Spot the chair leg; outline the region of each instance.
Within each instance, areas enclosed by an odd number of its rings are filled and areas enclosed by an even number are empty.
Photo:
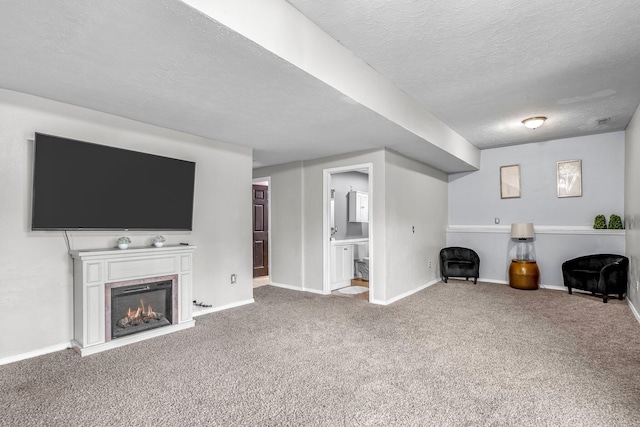
[[[623,296],[625,294],[621,293],[620,293],[618,298],[619,300],[623,300],[624,299]]]
[[[475,277],[474,280],[474,284],[477,284],[477,277]]]
[[[572,292],[572,288],[570,287],[568,287],[568,294],[570,294],[571,296]]]
[[[444,276],[443,275],[443,279],[444,283],[448,283],[448,277]]]
[[[605,294],[603,296],[603,303],[607,303],[608,301],[608,296],[609,295]]]

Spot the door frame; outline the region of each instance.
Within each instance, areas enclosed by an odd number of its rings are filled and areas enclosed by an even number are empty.
[[[268,276],[269,283],[271,283],[272,267],[272,250],[271,246],[272,242],[271,235],[271,220],[272,222],[271,213],[271,176],[259,178],[253,178],[252,185],[266,182],[268,187],[267,196],[268,207],[267,211],[268,219],[268,230],[267,234],[268,238],[268,255],[269,253],[268,262]]]
[[[368,175],[369,211],[369,298],[369,302],[374,301],[375,288],[374,285],[374,276],[372,273],[374,262],[374,234],[373,230],[374,218],[373,199],[374,201],[373,186],[373,162],[353,165],[323,169],[323,270],[323,294],[331,294],[331,275],[330,266],[331,250],[330,239],[331,235],[330,230],[330,211],[331,185],[331,175],[337,173],[361,171],[367,171]]]

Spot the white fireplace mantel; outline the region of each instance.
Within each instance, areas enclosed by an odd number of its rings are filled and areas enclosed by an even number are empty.
[[[74,264],[74,337],[70,345],[84,356],[195,326],[192,314],[193,253],[196,247],[188,245],[173,246],[99,250],[83,250],[71,252]],[[178,319],[174,324],[112,340],[106,340],[105,319],[105,284],[110,283],[165,276],[176,275],[178,279]]]

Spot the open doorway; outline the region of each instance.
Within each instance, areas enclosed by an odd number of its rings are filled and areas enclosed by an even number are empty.
[[[373,212],[370,208],[372,200],[372,164],[363,164],[324,170],[323,254],[323,293],[372,300],[374,292],[374,283],[369,272],[372,265],[372,234]]]
[[[266,285],[270,283],[270,225],[269,190],[270,178],[253,179],[252,188],[252,210],[253,266],[253,286],[254,288]]]

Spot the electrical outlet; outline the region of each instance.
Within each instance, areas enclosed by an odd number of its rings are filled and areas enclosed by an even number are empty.
[[[496,217],[494,218],[495,224],[500,224],[500,218]]]
[[[231,273],[231,284],[236,284],[237,280],[237,274],[233,273],[232,275]]]
[[[640,291],[640,281],[637,280],[636,283],[636,290],[637,292]]]
[[[432,261],[428,261],[428,268],[431,269],[432,267]]]

